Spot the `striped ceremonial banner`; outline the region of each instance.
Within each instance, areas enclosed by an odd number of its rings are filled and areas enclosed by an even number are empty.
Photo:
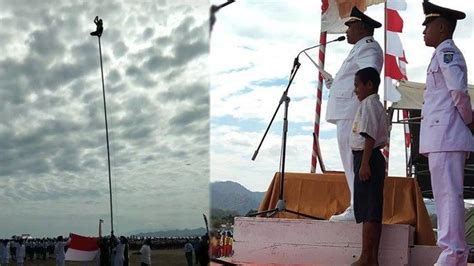
[[[322,0],[321,15],[321,26],[319,43],[323,44],[326,43],[327,37],[327,33],[345,33],[347,28],[344,24],[344,18],[348,17],[353,6],[357,6],[360,10],[365,11],[368,6],[385,2],[382,0]],[[319,147],[318,146],[320,123],[322,96],[323,78],[321,72],[318,75],[318,82],[316,100],[316,105],[314,125],[314,134],[310,173],[315,173],[317,166],[317,160]],[[325,54],[326,46],[322,44],[319,48],[318,63],[324,70],[325,58]]]
[[[394,85],[394,80],[407,80],[407,75],[405,66],[407,62],[402,43],[399,34],[403,33],[403,20],[398,11],[406,10],[407,6],[405,0],[387,0],[385,6],[386,23],[385,24],[385,66],[384,72],[385,80],[385,96],[384,102],[390,101],[395,102],[400,99],[400,95]],[[407,124],[404,125],[405,139],[405,143],[406,161],[409,158],[408,151],[411,139],[409,129]],[[390,151],[390,143],[388,143],[383,150],[384,157],[386,158],[386,174],[388,175]],[[408,112],[403,111],[403,118],[404,120],[408,119]],[[390,127],[389,136],[391,129]]]
[[[318,152],[320,148],[317,141],[319,139],[320,121],[321,107],[322,95],[323,77],[321,73],[319,73],[318,78],[318,84],[317,91],[316,104],[314,128],[314,134],[312,154],[311,163],[311,167],[310,172],[314,173],[316,172]],[[326,46],[321,44],[319,51],[318,59],[318,63],[323,69],[325,62],[325,50]],[[322,32],[321,30],[320,37],[320,44],[326,43],[327,39],[327,32]]]

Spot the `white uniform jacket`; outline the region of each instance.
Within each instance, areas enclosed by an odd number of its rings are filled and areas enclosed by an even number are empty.
[[[472,111],[467,85],[467,69],[465,60],[461,52],[455,45],[452,39],[448,39],[443,42],[436,48],[427,71],[426,89],[424,93],[424,103],[422,109],[422,116],[420,134],[420,145],[419,152],[424,155],[431,152],[452,151],[474,151],[474,139],[467,125],[472,121]]]
[[[331,123],[335,123],[339,120],[343,120],[347,119],[352,120],[354,119],[359,102],[354,92],[354,77],[356,72],[361,69],[368,67],[374,67],[380,74],[383,63],[383,52],[379,44],[374,39],[371,35],[363,38],[356,43],[353,47],[346,59],[345,59],[335,77],[331,86],[326,115],[326,120]]]

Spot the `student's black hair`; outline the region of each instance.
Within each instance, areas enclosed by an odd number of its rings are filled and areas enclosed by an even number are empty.
[[[375,92],[378,92],[378,89],[381,81],[380,80],[380,75],[377,70],[371,67],[367,67],[367,68],[360,69],[360,70],[356,72],[355,76],[359,78],[359,79],[364,85],[368,83],[368,81],[371,81],[373,85]]]

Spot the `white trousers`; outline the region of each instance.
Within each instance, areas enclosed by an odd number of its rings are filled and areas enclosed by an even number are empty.
[[[465,238],[465,215],[463,195],[464,170],[466,158],[466,152],[438,152],[434,153],[429,153],[429,167],[431,178],[432,188],[436,206],[438,230],[438,238],[437,245],[441,248],[442,252],[438,258],[437,265],[457,265],[467,265],[468,249]]]
[[[352,131],[353,120],[339,120],[336,122],[337,130],[337,136],[338,144],[340,155],[344,170],[347,182],[350,192],[350,202],[353,207],[354,175],[353,158],[352,151],[350,143],[350,138]]]
[[[56,266],[64,266],[65,264],[65,260],[63,259],[56,259]]]

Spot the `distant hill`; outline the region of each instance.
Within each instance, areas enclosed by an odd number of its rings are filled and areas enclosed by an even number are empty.
[[[135,235],[141,237],[188,237],[201,236],[205,234],[207,232],[205,228],[198,228],[196,229],[172,230],[165,231],[147,232],[142,232],[136,231],[130,234]]]
[[[253,192],[238,183],[230,181],[226,181],[224,182],[215,182],[211,183],[210,187],[211,209],[218,209],[230,211],[234,211],[241,215],[245,215],[250,210],[257,210],[263,198],[265,192]]]

